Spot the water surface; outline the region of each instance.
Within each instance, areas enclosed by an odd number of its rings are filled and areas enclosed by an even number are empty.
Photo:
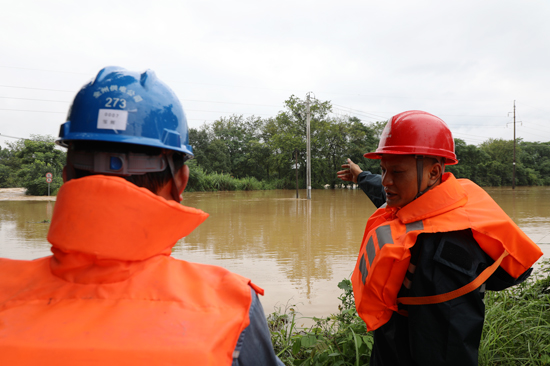
[[[270,191],[185,193],[183,204],[201,209],[209,213],[210,217],[188,237],[181,240],[174,247],[173,256],[190,261],[219,265],[250,278],[258,285],[266,290],[266,295],[261,299],[267,314],[277,306],[294,305],[305,316],[321,316],[337,311],[339,290],[336,283],[350,275],[353,269],[367,219],[376,209],[361,190],[312,190],[312,200],[295,199],[295,191]],[[51,254],[46,239],[48,224],[43,221],[51,218],[54,202],[12,201],[0,201],[0,256],[16,259],[32,259]],[[533,240],[540,245],[546,257],[550,257],[550,187],[518,187],[514,191],[509,188],[487,188],[488,192],[527,234]],[[300,197],[305,197],[305,191],[301,190]]]

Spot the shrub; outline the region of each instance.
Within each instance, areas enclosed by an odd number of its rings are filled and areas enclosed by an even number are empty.
[[[312,318],[316,324],[308,328],[301,328],[296,326],[296,318],[297,314],[292,306],[288,306],[273,313],[268,316],[268,322],[272,335],[272,343],[277,354],[286,365],[361,365],[368,364],[373,343],[372,333],[367,333],[365,324],[362,319],[358,317],[355,307],[352,288],[350,280],[344,279],[337,286],[345,292],[340,297],[339,313],[331,315],[325,318]]]

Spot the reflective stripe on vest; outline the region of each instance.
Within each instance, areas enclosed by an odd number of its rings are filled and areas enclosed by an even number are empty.
[[[366,254],[368,259],[369,265],[368,269],[371,267],[377,252],[378,252],[387,244],[394,244],[391,227],[390,225],[385,225],[379,227],[375,229],[374,233],[370,236],[367,242],[366,248],[366,252],[361,257],[360,262],[359,269],[361,273],[361,278],[364,285],[366,280],[368,274],[368,270],[366,265],[365,254]],[[423,230],[424,227],[422,221],[419,221],[411,223],[405,225],[407,233],[411,231],[418,230]],[[373,236],[375,236],[378,244],[378,250],[375,249],[374,241]]]

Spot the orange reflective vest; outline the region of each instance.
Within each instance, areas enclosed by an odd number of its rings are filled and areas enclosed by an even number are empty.
[[[67,182],[59,192],[48,237],[55,255],[30,261],[0,259],[0,365],[231,365],[233,352],[240,334],[249,323],[248,313],[252,299],[250,286],[263,293],[246,279],[219,267],[186,262],[170,257],[171,247],[182,237],[188,234],[208,217],[207,213],[169,201],[116,177],[92,176]]]
[[[421,304],[442,302],[461,295],[478,287],[484,282],[470,284],[469,288],[457,289],[451,297],[444,294],[423,298],[419,302],[407,297],[399,302],[397,295],[403,283],[410,260],[410,248],[414,245],[419,234],[426,233],[447,232],[471,229],[474,238],[485,253],[498,262],[493,269],[499,265],[514,278],[518,277],[532,266],[542,255],[541,250],[504,212],[484,190],[471,181],[464,179],[457,180],[451,173],[445,173],[441,184],[399,210],[391,208],[379,208],[368,220],[355,269],[352,275],[353,290],[358,314],[365,322],[369,331],[377,329],[390,319],[394,311],[398,311],[397,303]],[[489,269],[485,274],[490,276]]]

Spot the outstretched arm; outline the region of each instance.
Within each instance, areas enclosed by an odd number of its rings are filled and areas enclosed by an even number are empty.
[[[343,170],[337,172],[337,177],[343,180],[357,183],[359,186],[378,209],[382,205],[386,202],[386,197],[384,189],[383,189],[381,176],[377,174],[373,174],[368,171],[364,171],[350,159],[347,159],[347,164],[342,165]]]

